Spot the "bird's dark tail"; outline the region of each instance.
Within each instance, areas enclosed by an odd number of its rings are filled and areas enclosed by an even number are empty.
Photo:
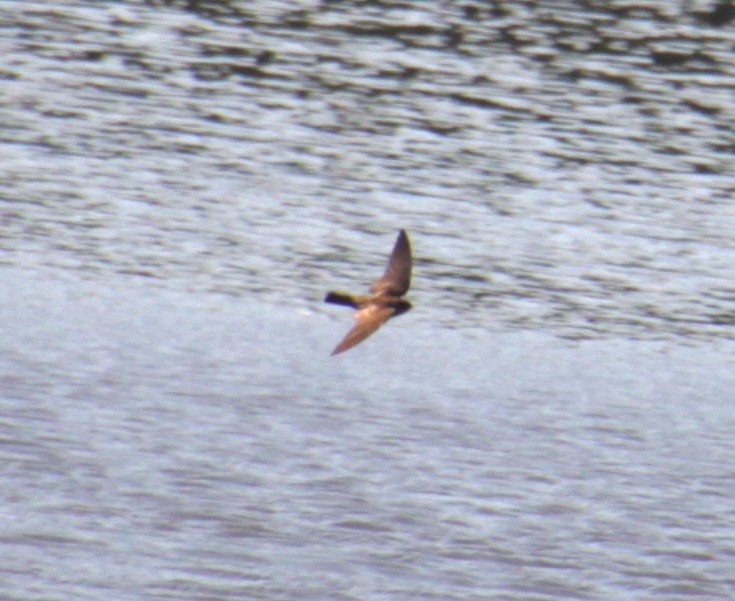
[[[325,298],[325,302],[335,304],[347,306],[355,308],[357,307],[357,303],[354,297],[346,293],[330,291]]]

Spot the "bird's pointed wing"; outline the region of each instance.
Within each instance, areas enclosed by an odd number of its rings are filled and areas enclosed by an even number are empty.
[[[331,355],[335,355],[345,351],[360,343],[372,334],[392,316],[395,310],[390,307],[372,304],[355,312],[354,316],[356,321],[355,325],[333,351]]]
[[[410,285],[412,266],[412,260],[410,243],[406,231],[401,229],[394,246],[384,275],[378,280],[371,285],[370,290],[374,293],[378,293],[382,292],[394,295],[401,296],[405,294],[408,290]]]

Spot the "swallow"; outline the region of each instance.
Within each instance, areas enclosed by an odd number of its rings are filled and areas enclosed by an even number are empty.
[[[325,302],[335,304],[348,306],[356,309],[354,316],[356,323],[334,350],[331,355],[336,355],[349,349],[366,339],[391,318],[409,311],[412,307],[411,303],[403,298],[410,286],[412,263],[411,249],[407,233],[401,229],[394,245],[385,273],[370,286],[370,295],[359,296],[341,292],[330,291],[325,298]]]

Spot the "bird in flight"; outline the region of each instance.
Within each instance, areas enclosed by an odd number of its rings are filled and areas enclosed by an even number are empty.
[[[410,302],[402,298],[408,290],[410,285],[412,266],[411,248],[406,230],[401,229],[394,245],[385,273],[370,286],[370,295],[360,296],[331,291],[325,296],[325,302],[348,306],[356,309],[354,316],[356,323],[333,351],[332,356],[341,353],[360,343],[372,334],[389,319],[409,311],[412,306]]]

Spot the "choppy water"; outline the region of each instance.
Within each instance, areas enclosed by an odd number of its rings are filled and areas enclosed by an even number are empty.
[[[733,230],[733,24],[710,4],[661,2],[535,3],[53,2],[0,2],[0,451],[0,597],[11,600],[127,599],[731,599],[735,585],[733,422],[735,280]],[[417,307],[353,351],[334,359],[327,355],[351,323],[347,312],[320,304],[326,288],[359,289],[380,273],[398,226],[411,231],[416,261],[411,298]]]

